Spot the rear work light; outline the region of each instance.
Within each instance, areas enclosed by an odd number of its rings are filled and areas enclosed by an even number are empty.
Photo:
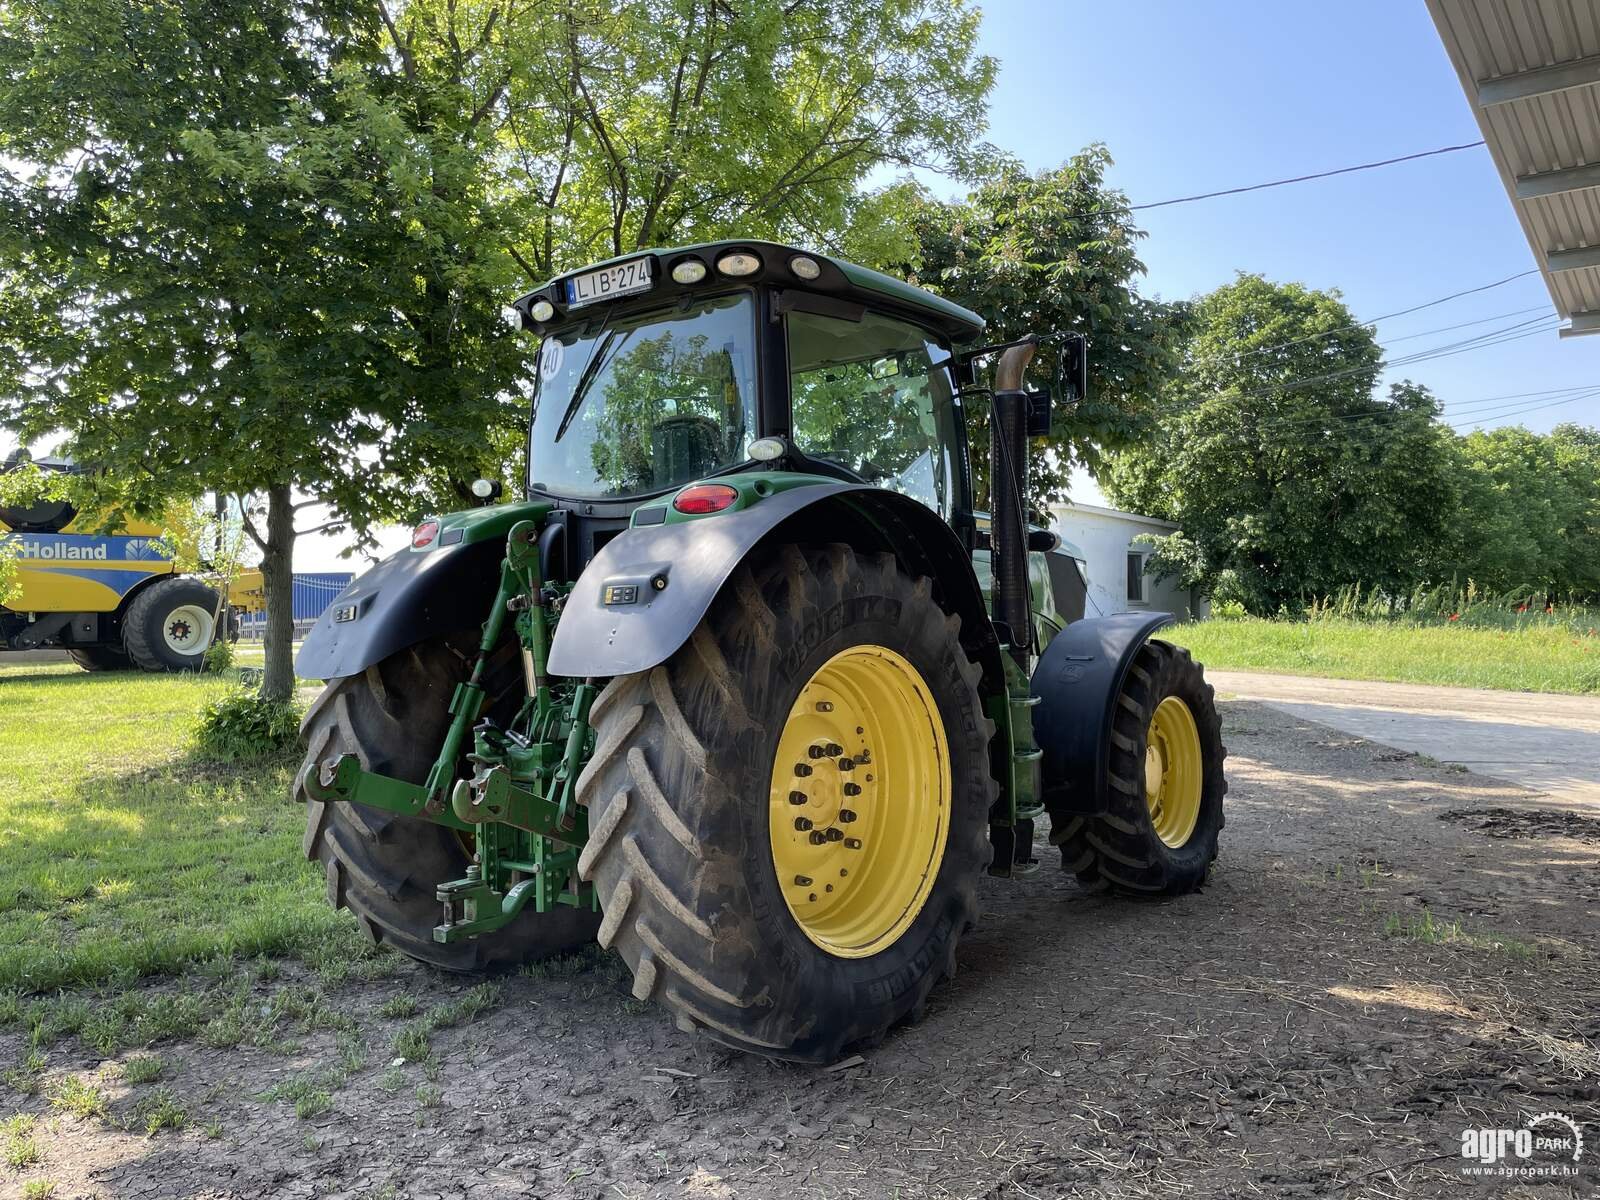
[[[731,486],[723,484],[698,484],[685,489],[674,498],[673,506],[678,512],[688,515],[700,515],[718,512],[728,508],[738,500],[738,491]]]
[[[439,532],[439,521],[435,519],[429,519],[418,524],[413,531],[412,540],[412,548],[425,548],[434,542]]]

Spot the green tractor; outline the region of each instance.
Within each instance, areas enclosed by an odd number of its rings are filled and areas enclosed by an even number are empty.
[[[304,642],[297,672],[329,682],[305,720],[308,754],[295,788],[309,804],[305,851],[324,865],[331,901],[349,908],[373,937],[443,969],[472,970],[601,943],[627,960],[637,997],[663,1003],[682,1028],[761,1055],[823,1063],[919,1014],[975,916],[978,877],[1029,874],[1039,816],[1081,885],[1150,898],[1190,892],[1205,882],[1223,825],[1224,755],[1212,690],[1186,651],[1150,637],[1170,617],[1142,612],[1083,621],[1077,565],[1025,517],[1027,437],[1047,432],[1052,403],[1083,395],[1085,345],[1065,338],[1060,397],[1023,385],[1035,341],[977,347],[985,324],[975,313],[891,277],[789,246],[743,241],[641,252],[562,277],[516,301],[507,316],[541,340],[524,392],[531,411],[526,499],[423,520],[409,547],[350,584]],[[990,407],[990,515],[975,512],[964,408]]]

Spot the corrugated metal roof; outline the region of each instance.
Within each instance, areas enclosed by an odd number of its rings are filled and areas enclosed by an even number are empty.
[[[1465,91],[1558,311],[1572,323],[1562,334],[1600,332],[1600,0],[1427,0],[1429,10]]]

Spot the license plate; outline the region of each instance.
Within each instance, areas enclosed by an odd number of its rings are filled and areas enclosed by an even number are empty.
[[[568,307],[575,308],[603,300],[648,290],[652,285],[650,274],[650,259],[646,257],[627,261],[604,267],[573,277],[566,282]]]

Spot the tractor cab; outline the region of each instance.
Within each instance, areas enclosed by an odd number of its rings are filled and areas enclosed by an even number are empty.
[[[979,337],[984,321],[974,313],[876,272],[770,243],[738,242],[641,253],[553,281],[507,308],[508,320],[539,335],[539,350],[521,387],[531,410],[527,491],[621,528],[635,507],[697,481],[748,471],[795,470],[820,478],[872,485],[913,497],[948,521],[970,525],[971,497],[959,390],[957,348]]]

